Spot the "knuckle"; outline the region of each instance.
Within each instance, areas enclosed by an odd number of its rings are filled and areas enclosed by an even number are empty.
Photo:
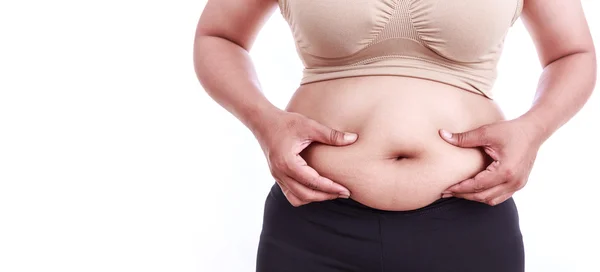
[[[457,134],[457,141],[459,145],[462,144],[464,144],[466,142],[466,138],[465,134],[464,134],[460,133],[462,134]]]
[[[513,179],[515,177],[515,173],[513,169],[511,168],[506,168],[503,172],[504,177],[509,180]]]
[[[320,200],[315,193],[309,193],[307,194],[306,195],[306,196],[304,200],[308,202],[320,201],[318,200]]]
[[[475,201],[487,203],[489,201],[487,196],[486,196],[482,194],[475,194],[473,197]]]
[[[282,169],[282,167],[285,163],[285,161],[279,156],[271,156],[269,159],[269,161],[272,169],[273,168],[274,170],[278,169]]]
[[[291,205],[295,207],[298,207],[302,205],[303,203],[301,201],[295,200],[294,199],[290,200],[288,199]]]
[[[315,190],[319,188],[318,181],[318,179],[316,178],[311,178],[306,181],[306,186],[311,189]]]
[[[299,191],[296,193],[295,194],[299,200],[304,201],[309,201],[311,197],[310,194],[304,191]]]
[[[476,192],[480,192],[481,191],[485,188],[484,183],[481,176],[476,176],[473,180],[473,187]]]
[[[342,133],[334,129],[332,129],[331,128],[329,137],[331,142],[334,143],[335,143],[339,142],[339,138],[340,140],[342,136]]]
[[[521,189],[525,186],[526,182],[525,180],[517,180],[519,181],[515,182],[515,187],[517,190]]]

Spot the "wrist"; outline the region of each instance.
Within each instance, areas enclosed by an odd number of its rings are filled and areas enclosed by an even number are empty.
[[[256,136],[262,135],[266,131],[272,128],[273,123],[283,111],[272,104],[268,102],[263,103],[252,106],[244,113],[244,118],[243,122],[250,131]]]
[[[533,142],[540,145],[548,139],[553,132],[548,128],[548,124],[534,112],[529,111],[516,119],[519,122],[529,135],[531,135]]]

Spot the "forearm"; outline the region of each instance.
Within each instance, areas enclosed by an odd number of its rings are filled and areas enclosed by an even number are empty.
[[[532,106],[529,111],[520,117],[520,119],[529,121],[528,124],[532,124],[540,143],[544,141],[569,120],[581,109],[590,96],[594,88],[596,77],[596,60],[594,51],[588,51],[569,55],[554,61],[545,67],[541,76]]]
[[[196,74],[205,91],[219,104],[238,119],[254,133],[263,125],[266,117],[281,110],[268,101],[262,92],[254,67],[247,50],[228,40],[212,36],[198,36],[194,44],[194,65]]]

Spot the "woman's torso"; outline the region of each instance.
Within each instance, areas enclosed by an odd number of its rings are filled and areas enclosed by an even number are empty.
[[[458,148],[444,141],[437,131],[442,128],[452,132],[466,131],[505,118],[496,103],[486,97],[445,84],[429,80],[398,76],[363,76],[330,80],[301,85],[287,105],[286,110],[299,113],[337,130],[357,133],[360,137],[354,144],[342,147],[313,143],[300,154],[307,162],[321,174],[347,187],[351,193],[351,198],[365,205],[382,210],[410,210],[425,206],[440,198],[442,192],[451,185],[473,176],[484,169],[490,162],[488,157],[480,148]]]
[[[300,154],[321,174],[348,187],[352,198],[374,208],[389,210],[409,210],[425,206],[439,198],[444,190],[453,184],[473,176],[487,166],[488,158],[480,149],[455,147],[444,141],[437,132],[441,128],[454,132],[466,131],[505,118],[490,97],[505,36],[522,11],[523,0],[467,0],[454,2],[433,0],[367,0],[356,1],[334,0],[278,0],[281,12],[289,25],[300,57],[305,67],[301,85],[287,107],[288,111],[298,112],[337,130],[359,133],[358,141],[350,146],[336,147],[315,143]]]

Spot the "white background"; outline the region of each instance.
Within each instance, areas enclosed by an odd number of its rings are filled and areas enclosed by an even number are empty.
[[[265,159],[252,134],[238,121],[208,97],[197,81],[192,64],[192,43],[197,20],[204,5],[204,1],[136,1],[132,0],[78,1],[3,1],[0,5],[0,272],[30,271],[227,271],[236,272],[253,271],[264,200],[272,182]],[[516,195],[526,247],[527,270],[533,272],[600,271],[600,245],[599,200],[600,188],[598,127],[600,112],[600,94],[595,93],[581,112],[547,141],[540,151],[528,185]],[[252,53],[266,95],[277,106],[284,107],[299,82],[302,66],[296,54],[288,27],[277,10],[259,36]],[[535,89],[540,70],[530,38],[519,20],[509,33],[494,92],[508,117],[515,117],[527,110]],[[596,43],[600,45],[600,3],[596,0],[583,0],[585,9]]]

